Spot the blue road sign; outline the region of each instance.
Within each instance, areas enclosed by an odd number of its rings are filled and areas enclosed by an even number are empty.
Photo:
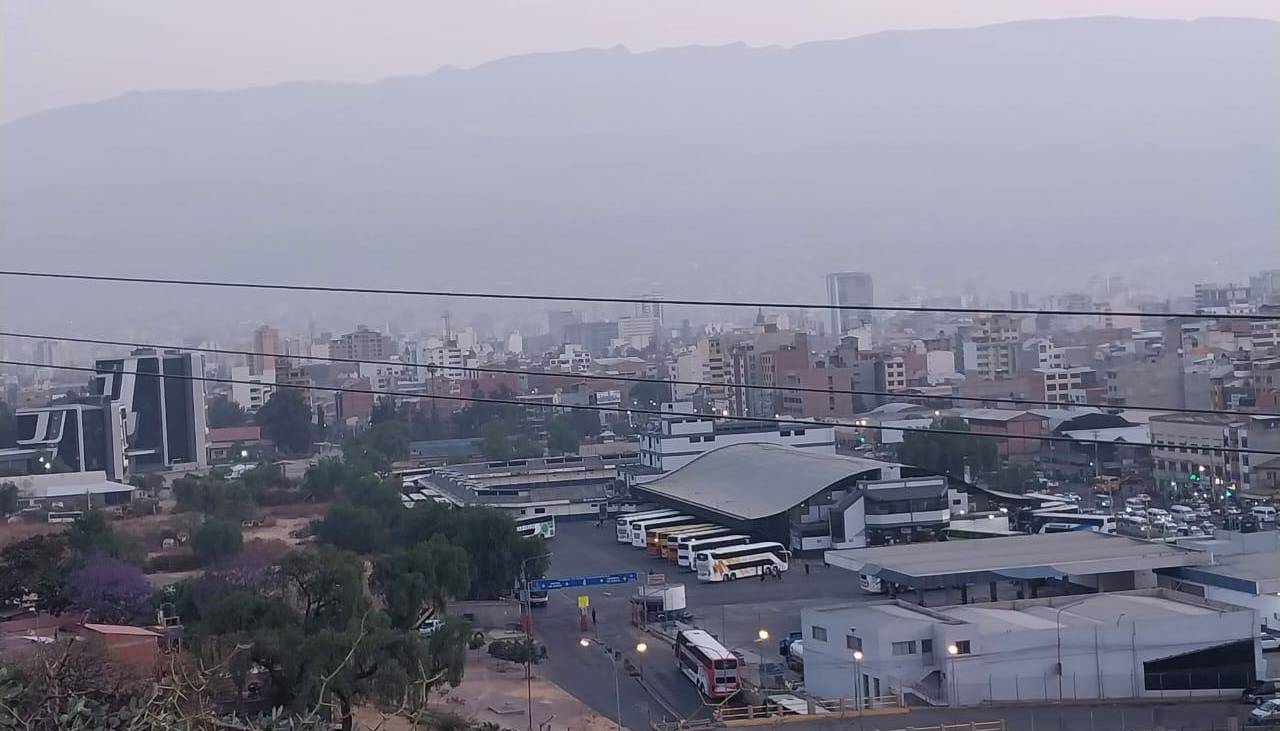
[[[604,575],[554,578],[533,580],[529,582],[530,589],[536,591],[545,591],[577,587],[622,584],[637,581],[637,572],[620,572]]]

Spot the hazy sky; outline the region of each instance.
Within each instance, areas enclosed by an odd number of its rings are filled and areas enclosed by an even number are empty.
[[[370,81],[392,76],[426,74],[445,64],[466,67],[509,55],[625,44],[634,51],[693,44],[791,45],[807,41],[848,37],[889,29],[972,26],[1022,19],[1099,15],[1175,18],[1238,16],[1280,19],[1280,4],[1272,0],[669,0],[453,0],[377,0],[371,3],[325,0],[0,0],[0,122],[50,108],[111,97],[128,91],[173,88],[223,89],[303,80]]]

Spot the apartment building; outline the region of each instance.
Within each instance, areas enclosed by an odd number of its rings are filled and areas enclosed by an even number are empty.
[[[1280,416],[1240,414],[1159,414],[1151,417],[1150,424],[1154,469],[1153,476],[1157,489],[1183,494],[1209,489],[1233,491],[1246,496],[1254,493],[1256,464],[1266,461],[1268,456],[1226,451],[1222,449],[1253,449],[1273,451],[1280,450]]]

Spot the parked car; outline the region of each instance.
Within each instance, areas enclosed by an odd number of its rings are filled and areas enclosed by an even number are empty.
[[[1224,513],[1227,515],[1238,516],[1242,514],[1242,509],[1238,506],[1233,504],[1229,504],[1224,509]]]
[[[444,621],[440,619],[426,619],[418,626],[417,630],[419,634],[425,637],[431,636],[443,626]]]
[[[1277,518],[1277,513],[1274,507],[1267,505],[1257,505],[1250,509],[1250,515],[1255,518],[1260,522],[1265,523],[1275,523]]]
[[[1150,495],[1146,493],[1141,493],[1136,496],[1136,498],[1145,504],[1149,504],[1152,499]]]
[[[1274,698],[1263,703],[1252,710],[1249,714],[1249,720],[1250,724],[1265,725],[1280,723],[1280,700]]]
[[[1251,704],[1258,704],[1275,697],[1278,693],[1278,687],[1280,687],[1280,680],[1274,679],[1259,679],[1252,685],[1242,691],[1241,698],[1241,702]]]
[[[1271,651],[1280,650],[1280,637],[1274,635],[1263,633],[1260,638],[1260,649],[1265,652]]]

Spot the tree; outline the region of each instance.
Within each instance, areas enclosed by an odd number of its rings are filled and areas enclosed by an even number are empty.
[[[370,424],[375,425],[390,421],[397,420],[398,416],[395,400],[392,396],[378,396],[375,401],[372,408],[370,418]]]
[[[898,449],[898,457],[901,462],[945,475],[962,478],[966,464],[974,474],[990,469],[996,462],[996,447],[993,439],[966,434],[911,431],[904,433],[902,443]],[[969,432],[969,425],[963,418],[947,417],[933,423],[931,428],[946,430],[950,432]]]
[[[512,519],[500,511],[490,508],[478,508],[459,512],[456,535],[451,541],[465,550],[470,559],[471,568],[470,583],[470,597],[478,599],[492,599],[509,594],[516,585],[522,560],[544,552],[540,538],[524,539],[516,533]],[[531,573],[536,574],[536,564]]]
[[[67,534],[70,547],[82,556],[90,556],[99,555],[136,563],[142,560],[143,552],[137,544],[126,536],[116,533],[107,515],[101,511],[95,509],[79,517],[72,525]]]
[[[265,404],[260,408],[256,416],[257,423],[262,427],[265,434],[281,451],[291,454],[303,454],[310,450],[312,443],[312,428],[310,412],[298,390],[285,388],[276,390]]]
[[[213,516],[236,521],[244,520],[252,515],[256,507],[251,489],[245,483],[244,479],[228,480],[216,474],[210,474],[205,476],[187,475],[175,480],[171,486],[179,512],[199,512],[207,516]],[[251,470],[245,473],[245,478],[258,471]]]
[[[386,526],[376,510],[344,504],[332,506],[316,526],[315,533],[317,541],[360,554],[370,554],[382,549]]]
[[[631,386],[628,392],[628,403],[631,408],[646,410],[657,410],[662,403],[672,401],[670,385],[654,382],[640,382]]]
[[[1028,490],[1039,486],[1039,482],[1035,475],[1033,467],[1027,464],[1019,462],[1008,462],[993,474],[991,483],[995,489],[1007,492],[1022,494]]]
[[[547,448],[553,454],[576,454],[580,445],[579,437],[566,415],[558,415],[551,418],[548,428]]]
[[[12,515],[18,512],[19,492],[16,483],[12,482],[0,483],[0,516],[7,516]]]
[[[344,460],[354,473],[387,473],[394,462],[406,459],[409,453],[408,429],[402,421],[394,420],[376,424],[358,435],[350,438],[343,445]]]
[[[16,446],[18,434],[16,418],[10,406],[5,401],[0,401],[0,449],[10,448]]]
[[[327,546],[316,546],[290,552],[280,563],[280,571],[289,596],[301,615],[304,631],[311,632],[327,629],[340,630],[346,627],[366,606],[363,581],[363,563],[355,554]]]
[[[482,441],[480,448],[482,455],[488,460],[506,460],[512,458],[513,453],[510,436],[504,423],[500,421],[492,421],[485,424],[481,430]]]
[[[88,558],[81,567],[72,574],[69,580],[71,603],[74,608],[88,613],[92,621],[115,624],[129,624],[147,619],[150,611],[152,588],[142,570],[137,567],[106,556],[96,555]]]
[[[310,500],[323,501],[330,499],[334,494],[348,479],[348,469],[343,461],[334,457],[325,457],[308,467],[304,475],[301,488]]]
[[[220,519],[213,519],[207,521],[197,529],[192,537],[192,550],[204,566],[209,566],[221,560],[234,555],[241,550],[243,543],[242,533],[238,523]]]
[[[0,605],[17,605],[30,595],[36,595],[35,606],[37,610],[58,614],[66,608],[70,601],[67,588],[67,583],[72,556],[66,536],[57,534],[35,536],[6,546],[0,553]]]
[[[421,543],[406,551],[398,552],[382,558],[375,562],[370,584],[382,599],[393,626],[403,629],[415,629],[417,621],[426,607],[430,606],[443,612],[449,599],[466,596],[469,586],[467,553],[459,547],[450,545],[443,535],[436,535],[429,541]]]
[[[220,393],[207,400],[206,405],[206,412],[208,424],[211,428],[231,427],[244,425],[248,421],[248,417],[243,407]]]

